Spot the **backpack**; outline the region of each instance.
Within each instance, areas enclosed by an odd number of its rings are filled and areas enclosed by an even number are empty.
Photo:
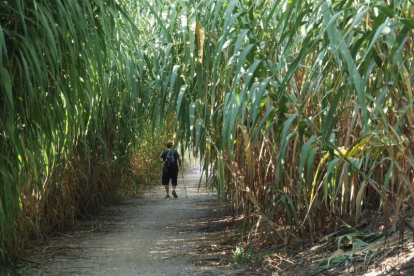
[[[171,172],[176,171],[178,170],[177,161],[175,157],[174,158],[174,153],[170,152],[172,151],[170,150],[167,155],[164,164],[164,171],[167,171]]]

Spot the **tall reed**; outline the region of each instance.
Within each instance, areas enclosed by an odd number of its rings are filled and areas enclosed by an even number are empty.
[[[112,194],[123,181],[132,181],[130,161],[135,136],[145,115],[142,111],[143,103],[137,100],[143,92],[139,87],[139,51],[131,38],[140,34],[127,13],[128,7],[120,5],[116,1],[90,0],[68,1],[29,1],[17,0],[0,2],[0,173],[0,262],[15,258],[22,251],[30,238],[45,238],[47,233],[62,230],[76,219],[98,209],[100,204]]]
[[[157,94],[162,117],[175,118],[180,139],[190,142],[207,161],[205,169],[214,168],[211,179],[221,198],[228,197],[233,199],[236,209],[246,216],[246,232],[261,241],[265,231],[277,241],[290,242],[285,236],[275,234],[284,224],[295,235],[305,231],[314,239],[316,234],[332,230],[344,222],[356,225],[363,209],[391,208],[393,216],[391,227],[395,229],[398,221],[404,221],[404,212],[412,208],[414,167],[413,83],[414,69],[413,47],[414,9],[412,1],[286,1],[282,0],[264,1],[243,0],[217,1],[159,1],[143,1],[142,10],[147,12],[146,21],[155,22],[153,57],[156,65],[153,69],[159,77],[160,85]],[[384,222],[387,228],[390,217],[386,216]]]
[[[45,229],[60,228],[76,216],[92,210],[116,188],[116,180],[131,181],[131,154],[134,138],[146,128],[156,129],[160,125],[184,145],[194,147],[196,153],[206,161],[204,169],[210,182],[218,191],[220,199],[232,198],[236,210],[245,216],[245,234],[259,242],[268,241],[289,243],[294,236],[306,232],[314,239],[320,233],[334,229],[343,222],[356,225],[363,209],[385,209],[384,228],[394,228],[405,220],[404,213],[412,207],[414,167],[413,84],[414,67],[413,48],[414,8],[411,0],[389,1],[234,0],[174,1],[157,0],[125,1],[121,6],[116,0],[34,1],[1,1],[0,23],[0,103],[3,108],[0,116],[0,174],[2,185],[0,189],[0,206],[1,250],[23,246],[25,239],[16,238],[16,231],[39,236]],[[283,228],[289,235],[279,234]]]

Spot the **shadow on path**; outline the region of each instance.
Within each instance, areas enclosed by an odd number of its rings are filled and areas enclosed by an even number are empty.
[[[239,274],[229,265],[232,260],[232,251],[234,247],[234,234],[230,223],[228,209],[224,206],[218,206],[214,195],[207,193],[203,185],[199,188],[200,173],[195,168],[187,172],[184,177],[188,197],[186,200],[184,186],[180,176],[177,189],[178,199],[164,199],[165,193],[164,189],[161,185],[149,188],[142,197],[129,198],[119,204],[109,206],[102,212],[102,216],[97,219],[83,223],[71,232],[50,240],[46,246],[37,246],[28,250],[28,256],[24,259],[32,265],[21,272],[25,274],[36,275],[231,275]]]

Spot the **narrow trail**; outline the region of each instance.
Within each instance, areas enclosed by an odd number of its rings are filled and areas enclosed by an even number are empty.
[[[33,275],[230,275],[234,275],[238,273],[227,265],[231,260],[231,245],[226,245],[225,239],[229,239],[231,226],[226,221],[226,215],[222,208],[216,208],[215,196],[206,193],[204,187],[198,188],[199,184],[200,174],[197,169],[193,169],[183,176],[187,190],[188,198],[187,200],[181,176],[177,187],[178,199],[164,199],[165,191],[161,185],[151,188],[141,197],[128,199],[104,212],[103,218],[91,225],[85,226],[83,230],[73,233],[65,234],[61,237],[51,240],[49,245],[39,252],[32,252],[30,262],[38,264],[26,273]],[[207,249],[222,246],[227,249],[219,253]]]

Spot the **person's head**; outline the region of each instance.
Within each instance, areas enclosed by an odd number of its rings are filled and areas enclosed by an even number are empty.
[[[167,149],[168,148],[171,148],[173,146],[173,142],[172,141],[168,141],[166,144]]]

